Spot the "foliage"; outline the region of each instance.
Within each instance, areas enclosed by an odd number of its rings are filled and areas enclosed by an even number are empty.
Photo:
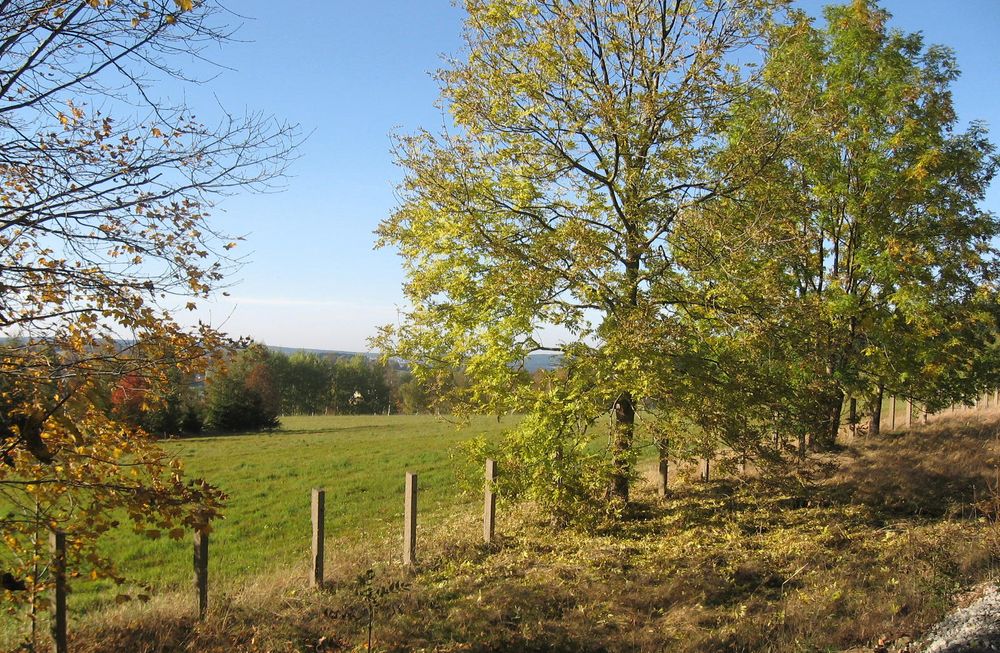
[[[266,361],[276,378],[281,398],[281,409],[284,414],[376,414],[386,412],[392,401],[392,385],[402,382],[391,364],[384,365],[360,355],[350,357],[303,352],[296,352],[288,356],[279,352],[271,352]],[[396,409],[399,413],[401,407],[397,402]]]
[[[154,436],[190,435],[200,433],[203,426],[203,406],[202,389],[196,385],[197,375],[186,374],[176,368],[167,372],[164,380],[165,386],[156,392],[143,377],[133,372],[118,380],[109,397],[111,417],[117,421],[137,427]]]
[[[390,394],[384,366],[368,360],[363,356],[358,355],[346,360],[340,359],[332,366],[332,381],[330,391],[329,407],[335,414],[375,414],[385,412],[389,405]]]
[[[960,134],[948,86],[959,75],[953,52],[940,46],[925,47],[921,36],[888,29],[889,15],[867,0],[825,9],[825,26],[817,27],[802,13],[776,31],[763,70],[765,85],[738,106],[728,128],[729,145],[714,164],[727,167],[752,165],[759,171],[740,192],[709,205],[685,223],[679,237],[696,294],[713,297],[713,304],[692,314],[707,334],[708,352],[736,373],[760,410],[751,423],[762,423],[771,409],[828,444],[837,436],[846,397],[860,397],[876,403],[884,392],[913,398],[935,409],[975,396],[994,381],[996,361],[998,259],[993,240],[1000,231],[998,218],[978,207],[999,163],[982,123],[974,123]],[[753,158],[760,142],[781,142],[781,157],[761,162]],[[718,406],[739,395],[729,385],[708,385]]]
[[[0,304],[0,377],[2,381],[0,435],[0,497],[4,546],[0,566],[28,584],[28,592],[5,593],[8,607],[36,597],[46,588],[44,534],[49,527],[67,530],[72,568],[104,577],[117,577],[113,564],[98,553],[96,539],[124,516],[149,537],[180,537],[190,528],[207,529],[221,506],[223,493],[201,481],[185,481],[179,463],[165,455],[144,432],[109,418],[105,398],[118,381],[142,388],[150,405],[159,401],[171,375],[195,373],[205,355],[224,345],[222,337],[207,325],[183,329],[170,313],[207,295],[236,263],[226,254],[236,243],[214,230],[208,219],[213,197],[235,188],[267,187],[283,171],[296,130],[261,116],[225,117],[214,127],[201,123],[189,107],[157,101],[153,83],[167,79],[183,83],[186,73],[176,65],[229,37],[215,3],[168,0],[30,0],[0,4],[0,68],[6,71],[0,86]]]
[[[228,432],[270,430],[279,426],[280,396],[269,360],[272,355],[263,346],[255,345],[239,352],[230,360],[213,369],[206,380],[205,414],[204,423],[206,429],[216,432]]]
[[[951,51],[889,29],[887,13],[868,0],[827,8],[825,26],[817,27],[800,11],[778,20],[779,3],[466,2],[469,56],[441,73],[442,96],[456,127],[439,135],[423,132],[398,139],[398,159],[405,172],[399,209],[379,227],[380,244],[399,247],[407,274],[405,291],[413,307],[400,325],[385,327],[376,342],[385,352],[412,362],[416,379],[441,391],[459,410],[530,413],[515,439],[526,484],[515,488],[549,504],[627,498],[638,414],[678,452],[701,455],[720,449],[781,464],[774,437],[831,445],[842,425],[845,402],[854,397],[879,406],[885,392],[916,399],[933,409],[974,396],[997,379],[997,218],[978,207],[999,163],[980,123],[959,134],[948,88],[958,71]],[[521,375],[525,355],[550,348],[562,351],[563,374],[541,385]],[[614,428],[604,457],[585,451],[576,435],[610,414]],[[594,482],[561,485],[550,478],[582,474],[594,481],[606,473],[610,463],[610,493]],[[459,373],[468,384],[449,383]]]
[[[281,413],[288,415],[307,415],[320,414],[326,411],[330,397],[333,373],[329,359],[313,353],[296,352],[288,356],[275,352],[269,358],[269,363],[279,385],[281,397]]]
[[[601,501],[608,495],[627,500],[633,453],[635,411],[645,400],[670,403],[674,385],[696,361],[680,331],[680,316],[700,298],[683,293],[684,271],[677,266],[672,235],[681,216],[741,182],[729,172],[708,166],[722,144],[720,129],[731,103],[747,91],[746,70],[730,62],[755,53],[778,1],[549,3],[466,1],[468,57],[440,73],[443,103],[449,108],[456,129],[437,135],[425,131],[398,139],[398,160],[405,172],[399,209],[379,226],[379,244],[399,248],[407,275],[405,292],[412,305],[401,325],[385,327],[375,342],[381,350],[410,362],[417,380],[441,391],[458,411],[530,412],[526,425],[540,442],[553,437],[550,425],[587,424],[614,412],[616,427],[606,452],[585,460],[611,466],[610,486],[580,500]],[[527,354],[551,349],[563,352],[564,401],[544,401],[522,367]],[[558,492],[540,472],[534,475],[536,493]],[[554,328],[565,340],[557,344],[542,335]],[[469,383],[450,384],[457,370]],[[530,461],[544,460],[540,447]],[[567,466],[584,461],[566,456]]]
[[[351,592],[362,604],[364,613],[363,618],[367,625],[367,635],[366,650],[370,653],[372,649],[374,625],[377,615],[382,612],[384,616],[390,616],[398,609],[395,604],[388,602],[397,594],[410,588],[408,583],[401,580],[388,580],[379,578],[375,569],[370,567],[356,577],[350,588]]]

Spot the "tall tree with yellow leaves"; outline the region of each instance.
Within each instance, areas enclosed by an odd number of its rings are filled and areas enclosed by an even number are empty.
[[[680,292],[684,275],[675,264],[672,236],[679,216],[741,183],[726,172],[709,169],[730,104],[753,85],[737,61],[753,58],[779,2],[760,0],[493,1],[467,0],[467,56],[440,74],[443,102],[456,124],[442,135],[425,132],[400,138],[398,152],[405,174],[400,208],[379,227],[380,243],[400,248],[407,275],[405,291],[413,306],[399,325],[386,328],[376,343],[386,351],[410,361],[418,378],[430,387],[452,388],[448,402],[475,410],[527,412],[516,443],[509,443],[510,465],[520,465],[536,491],[561,505],[567,487],[588,488],[584,494],[627,502],[633,469],[636,410],[640,399],[671,396],[665,367],[675,367],[686,352],[677,336],[678,319],[691,298]],[[535,386],[518,371],[526,355],[549,350],[562,351],[565,375],[558,383]],[[615,422],[606,453],[594,456],[587,427],[609,412]],[[561,343],[543,337],[540,330],[554,327],[566,336]],[[461,369],[470,383],[449,385],[447,375]]]

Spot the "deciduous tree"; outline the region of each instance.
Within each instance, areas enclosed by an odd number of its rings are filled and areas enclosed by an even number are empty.
[[[229,36],[216,3],[178,0],[19,0],[0,3],[0,288],[0,373],[3,383],[0,425],[0,485],[6,553],[2,563],[36,592],[45,585],[39,573],[39,529],[57,526],[68,530],[73,562],[88,561],[98,575],[116,573],[97,553],[93,541],[123,513],[152,536],[163,532],[180,537],[186,528],[205,528],[220,507],[221,493],[205,483],[184,481],[178,462],[169,460],[143,432],[112,422],[96,404],[109,382],[128,376],[138,379],[152,398],[173,370],[187,373],[224,341],[209,325],[184,330],[171,315],[212,291],[235,262],[226,255],[234,241],[216,230],[208,218],[213,198],[230,190],[266,186],[283,172],[295,130],[262,116],[228,116],[206,125],[186,105],[159,99],[165,91],[156,85],[168,79],[176,91],[187,77],[183,65]]]
[[[522,422],[523,435],[548,442],[544,447],[528,447],[540,456],[553,456],[568,469],[590,466],[594,459],[580,445],[581,435],[600,415],[613,415],[614,425],[607,455],[607,491],[618,500],[627,500],[632,468],[635,413],[640,400],[671,396],[666,367],[675,368],[687,352],[677,335],[678,319],[690,298],[676,291],[684,276],[676,264],[672,238],[679,216],[739,183],[727,171],[710,168],[731,103],[749,89],[746,70],[735,64],[760,41],[776,3],[769,0],[707,1],[466,1],[468,54],[440,74],[443,101],[456,125],[441,134],[422,132],[398,139],[398,157],[405,172],[399,209],[379,227],[380,244],[399,247],[407,273],[406,294],[412,305],[401,325],[384,328],[378,346],[412,363],[416,377],[429,386],[460,369],[471,382],[450,398],[469,409],[538,413]],[[562,350],[566,377],[557,389],[538,392],[518,373],[525,356],[539,350]],[[563,343],[546,342],[538,330],[555,326],[567,334]]]
[[[729,129],[730,145],[715,165],[726,167],[748,165],[759,141],[781,143],[782,156],[769,160],[739,193],[704,207],[685,224],[686,261],[696,293],[717,297],[714,311],[695,311],[693,320],[713,325],[719,351],[740,351],[740,358],[768,361],[757,368],[785,370],[768,381],[769,393],[761,393],[785,419],[829,445],[841,426],[845,399],[852,396],[880,402],[883,392],[914,398],[933,409],[977,395],[994,377],[997,324],[997,217],[979,207],[999,164],[983,125],[975,122],[960,132],[949,87],[959,73],[953,53],[945,47],[925,45],[921,36],[889,29],[889,14],[868,0],[826,8],[824,25],[816,26],[803,13],[777,32],[763,69],[766,84],[737,108]]]

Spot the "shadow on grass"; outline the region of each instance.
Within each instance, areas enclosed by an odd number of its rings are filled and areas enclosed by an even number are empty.
[[[276,437],[302,435],[320,435],[343,434],[360,431],[369,432],[386,431],[395,427],[386,423],[377,425],[337,426],[318,428],[303,428],[289,429],[281,428],[249,432],[244,431],[236,432],[203,433],[191,436],[175,436],[163,439],[166,441],[175,442],[200,441],[216,439],[255,437],[264,436],[272,436]]]
[[[217,617],[186,635],[184,622],[164,621],[165,636],[193,650],[260,652],[358,650],[366,632],[357,616],[363,605],[349,589],[352,578],[373,564],[386,579],[406,578],[408,590],[388,595],[376,623],[377,651],[670,651],[674,653],[727,653],[739,651],[823,651],[870,645],[882,637],[913,636],[942,616],[956,587],[988,576],[1000,553],[1000,532],[986,520],[973,520],[996,475],[998,424],[943,420],[913,430],[860,440],[796,464],[771,478],[720,478],[707,483],[678,481],[664,500],[640,489],[621,521],[593,532],[552,529],[531,507],[500,506],[496,544],[482,545],[479,507],[456,514],[436,526],[421,525],[417,569],[404,571],[398,564],[399,537],[365,542],[335,558],[329,592],[276,591],[261,581],[259,592],[235,597],[247,615],[233,611],[229,623]],[[130,621],[121,630],[117,646],[93,646],[85,652],[128,650],[128,633],[137,627]],[[139,628],[143,637],[157,638],[157,627]],[[99,642],[107,629],[91,631]]]
[[[990,515],[988,504],[992,494],[996,492],[999,424],[995,422],[985,423],[943,418],[936,423],[905,432],[883,434],[865,441],[841,454],[839,469],[823,486],[824,499],[835,503],[865,505],[888,519],[904,517],[949,518],[973,518]]]

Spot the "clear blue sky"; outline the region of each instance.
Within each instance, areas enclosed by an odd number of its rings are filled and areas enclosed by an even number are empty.
[[[265,195],[239,195],[222,200],[215,213],[216,224],[231,233],[247,235],[238,251],[248,259],[228,290],[230,297],[205,305],[198,315],[234,335],[249,335],[266,344],[319,349],[367,350],[366,340],[378,325],[396,320],[396,306],[402,304],[400,263],[392,251],[373,251],[373,230],[395,205],[394,185],[401,175],[392,162],[389,133],[439,126],[444,118],[435,105],[438,90],[431,74],[442,65],[442,56],[460,53],[462,11],[446,0],[305,1],[242,0],[229,4],[245,18],[238,42],[205,54],[226,68],[209,84],[186,93],[196,107],[218,102],[231,111],[262,111],[299,124],[309,136],[300,149],[283,192]],[[892,25],[908,32],[923,31],[927,42],[954,47],[964,76],[952,87],[960,121],[983,119],[991,126],[993,142],[1000,142],[1000,0],[883,0],[882,5],[894,15]],[[986,207],[1000,213],[1000,184],[994,183]],[[814,14],[826,2],[802,0],[798,4]]]

